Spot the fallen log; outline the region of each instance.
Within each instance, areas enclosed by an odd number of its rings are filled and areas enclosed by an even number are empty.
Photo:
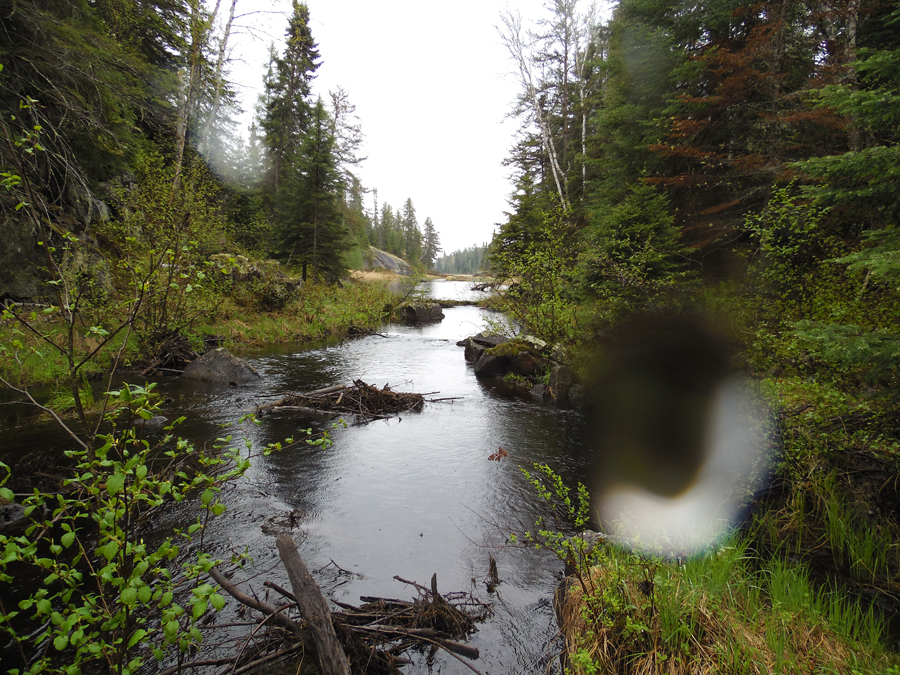
[[[282,533],[275,539],[281,560],[287,571],[293,593],[301,612],[312,635],[318,660],[324,675],[350,675],[349,663],[332,625],[330,610],[318,586],[307,569],[297,549],[297,545],[290,535]]]

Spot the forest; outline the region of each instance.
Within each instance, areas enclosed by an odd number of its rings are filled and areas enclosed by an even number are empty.
[[[488,249],[493,273],[516,289],[500,305],[528,331],[549,341],[569,344],[584,357],[633,333],[636,318],[664,328],[673,317],[716,323],[733,350],[730,366],[747,377],[775,410],[776,475],[768,490],[753,495],[753,517],[728,540],[728,552],[681,565],[658,564],[608,547],[600,554],[545,538],[542,542],[565,560],[578,559],[578,591],[568,610],[572,672],[896,672],[896,655],[882,651],[897,638],[884,624],[863,637],[864,616],[896,617],[898,557],[898,350],[900,173],[900,7],[894,2],[858,2],[619,0],[607,21],[593,4],[554,0],[539,22],[529,25],[514,11],[505,12],[498,27],[521,91],[511,113],[520,121],[518,139],[506,162],[516,181],[509,215]],[[588,503],[580,511],[550,473],[537,483],[556,495],[572,520],[593,518]],[[626,346],[609,353],[632,359]],[[791,630],[774,628],[789,615]]]
[[[200,492],[204,516],[183,536],[202,535],[205,521],[225,510],[217,495],[248,467],[228,437],[211,448],[148,446],[133,429],[107,433],[90,415],[97,410],[150,420],[155,414],[153,387],[122,386],[94,402],[88,383],[124,363],[150,363],[175,344],[200,351],[209,337],[246,342],[297,341],[379,324],[392,300],[385,287],[343,283],[350,268],[362,268],[376,246],[423,270],[490,275],[508,292],[494,303],[517,327],[567,353],[573,372],[589,381],[593,357],[641,320],[710,321],[728,348],[728,368],[745,376],[773,409],[774,474],[766,490],[747,496],[750,515],[725,540],[696,556],[663,556],[561,535],[594,523],[589,500],[545,466],[528,478],[560,520],[553,530],[540,523],[528,543],[549,549],[575,572],[560,618],[571,673],[898,673],[895,623],[900,607],[900,404],[896,385],[900,360],[900,234],[900,4],[887,1],[618,0],[608,16],[583,0],[548,0],[542,20],[529,25],[512,9],[498,18],[498,31],[520,90],[510,112],[520,127],[505,166],[515,181],[507,216],[490,243],[442,256],[438,230],[429,216],[421,224],[411,197],[397,209],[357,178],[363,130],[347,91],[314,97],[312,83],[321,61],[306,4],[293,0],[283,48],[273,46],[248,139],[237,126],[237,98],[226,63],[239,0],[0,0],[0,298],[5,302],[0,338],[0,383],[58,421],[74,438],[72,491],[35,497],[28,513],[45,514],[24,537],[1,536],[0,585],[27,563],[47,574],[47,587],[9,607],[0,592],[0,624],[25,672],[80,672],[98,662],[110,673],[147,672],[174,649],[178,662],[201,641],[197,620],[225,603],[212,584],[200,582],[215,564],[205,553],[186,566],[190,600],[172,600],[181,581],[155,571],[180,554],[172,539],[150,545],[136,535],[135,518]],[[0,500],[13,502],[9,470],[0,463]],[[81,583],[85,560],[97,564],[90,590]],[[34,382],[55,388],[50,401],[33,397]],[[167,476],[146,469],[168,451]],[[328,443],[310,433],[285,445]]]

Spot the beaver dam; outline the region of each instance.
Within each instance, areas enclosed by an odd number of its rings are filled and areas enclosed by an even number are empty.
[[[400,673],[398,667],[412,662],[402,655],[407,650],[443,651],[461,662],[476,675],[482,674],[464,659],[479,659],[479,649],[456,640],[464,639],[476,630],[476,622],[484,621],[491,608],[468,593],[440,594],[437,589],[437,575],[432,575],[430,588],[395,576],[397,580],[418,590],[418,598],[410,601],[377,597],[361,596],[361,606],[335,601],[342,611],[331,612],[328,603],[299,554],[296,543],[290,535],[282,532],[275,542],[291,583],[290,591],[268,580],[263,585],[283,597],[277,606],[264,601],[251,589],[247,592],[238,588],[243,582],[227,578],[214,566],[209,573],[220,587],[245,607],[266,616],[235,655],[226,658],[182,664],[181,668],[215,665],[230,665],[232,673],[264,673],[276,664],[287,661],[293,664],[299,673],[304,663],[318,663],[321,672],[337,675],[364,673],[368,675],[392,675]],[[175,667],[163,671],[164,675],[174,675],[180,668]],[[267,622],[270,629],[263,634],[258,631]]]
[[[258,406],[257,413],[262,414],[276,412],[283,413],[290,412],[336,414],[348,414],[357,415],[365,421],[381,419],[400,413],[421,411],[426,401],[423,394],[416,393],[394,392],[387,384],[381,389],[357,379],[352,386],[344,385],[337,385],[306,393],[288,393],[278,400]]]

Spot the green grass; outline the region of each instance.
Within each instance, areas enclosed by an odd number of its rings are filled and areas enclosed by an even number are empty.
[[[749,552],[747,537],[736,537],[715,552],[681,563],[652,559],[609,547],[604,550],[588,574],[589,592],[585,593],[573,583],[566,602],[563,626],[571,654],[580,654],[572,663],[572,673],[606,672],[611,673],[798,673],[876,673],[900,665],[900,658],[884,648],[886,620],[842,589],[814,583],[806,566],[777,553],[764,561]]]

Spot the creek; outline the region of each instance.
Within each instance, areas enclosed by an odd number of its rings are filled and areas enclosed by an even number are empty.
[[[470,591],[492,605],[493,613],[469,640],[482,654],[473,665],[484,673],[540,673],[561,648],[551,600],[563,566],[548,552],[510,546],[509,533],[531,526],[545,511],[519,468],[546,462],[571,485],[586,474],[582,415],[511,392],[502,383],[478,381],[455,342],[484,328],[485,311],[471,305],[446,309],[443,322],[424,326],[384,325],[380,334],[356,339],[235,352],[262,373],[263,385],[239,388],[207,388],[174,380],[161,380],[158,390],[167,400],[161,413],[169,418],[188,417],[176,433],[201,444],[240,430],[223,428],[236,422],[243,410],[284,391],[307,391],[360,379],[377,386],[454,400],[430,403],[420,412],[330,430],[333,444],[325,449],[303,445],[257,459],[245,478],[226,487],[223,498],[228,510],[209,525],[204,542],[213,557],[225,558],[247,550],[254,560],[237,578],[260,574],[253,587],[262,596],[264,578],[288,585],[275,548],[275,533],[288,527],[326,597],[359,605],[360,595],[413,599],[415,590],[393,579],[395,575],[426,585],[435,572],[441,592]],[[246,431],[256,446],[285,439],[307,429],[330,429],[331,421],[294,415],[270,415]],[[461,663],[440,652],[429,662],[425,654],[410,652],[415,664],[403,668],[406,673],[470,673]],[[433,298],[465,299],[477,296],[464,282],[435,281],[425,285]],[[197,513],[182,505],[155,525],[163,532],[184,524]],[[501,582],[493,596],[486,589],[490,553],[496,560]],[[214,623],[234,622],[237,609],[231,601]],[[239,637],[225,629],[212,632],[223,647]],[[510,455],[498,462],[487,459],[501,447]]]

